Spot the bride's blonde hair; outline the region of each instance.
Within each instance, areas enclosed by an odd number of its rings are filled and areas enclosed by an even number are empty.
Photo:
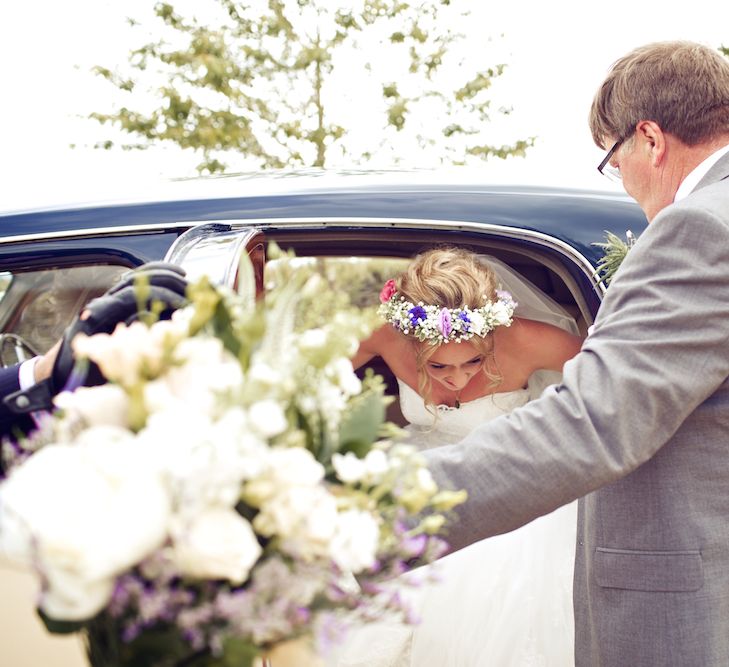
[[[497,298],[498,279],[493,270],[474,253],[459,247],[443,246],[423,252],[415,257],[404,272],[395,279],[397,291],[410,302],[436,305],[443,308],[455,309],[465,306],[475,310],[484,305],[484,297],[494,302]],[[418,391],[427,405],[433,405],[431,380],[426,368],[427,362],[439,346],[411,339],[415,352],[418,377]],[[483,357],[482,370],[495,387],[502,379],[493,361],[493,336],[473,336],[469,340]]]

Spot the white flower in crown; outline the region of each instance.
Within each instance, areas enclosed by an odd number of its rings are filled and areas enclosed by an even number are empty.
[[[380,294],[381,305],[378,310],[380,316],[404,334],[413,336],[422,342],[428,341],[433,344],[447,343],[453,341],[458,342],[469,339],[476,335],[484,337],[498,326],[510,326],[516,304],[508,292],[497,290],[497,301],[491,301],[484,294],[484,305],[476,309],[465,307],[451,309],[422,303],[415,304],[407,300],[397,292],[394,281],[388,280]]]
[[[501,325],[510,326],[512,316],[517,304],[513,299],[510,293],[502,290],[497,290],[496,292],[498,299],[493,305],[492,310],[492,315],[497,326]]]

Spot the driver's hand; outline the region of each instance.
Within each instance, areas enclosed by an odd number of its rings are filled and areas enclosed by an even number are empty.
[[[58,352],[64,339],[61,338],[43,355],[38,358],[33,368],[34,380],[37,383],[49,378],[52,372]]]

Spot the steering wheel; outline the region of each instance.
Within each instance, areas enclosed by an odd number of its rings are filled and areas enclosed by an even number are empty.
[[[0,334],[0,366],[7,367],[31,358],[40,354],[29,342],[22,337],[14,333],[5,332]]]

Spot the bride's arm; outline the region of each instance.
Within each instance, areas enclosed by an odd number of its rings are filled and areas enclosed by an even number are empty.
[[[541,369],[552,370],[561,372],[565,363],[579,352],[582,346],[583,339],[562,329],[547,323],[523,319],[516,321],[512,327],[513,331],[518,337],[515,342],[522,358],[530,360],[534,370]]]
[[[373,358],[377,356],[382,356],[385,350],[387,329],[390,329],[389,325],[384,325],[372,333],[368,338],[361,341],[360,346],[351,361],[355,370],[365,364]]]

